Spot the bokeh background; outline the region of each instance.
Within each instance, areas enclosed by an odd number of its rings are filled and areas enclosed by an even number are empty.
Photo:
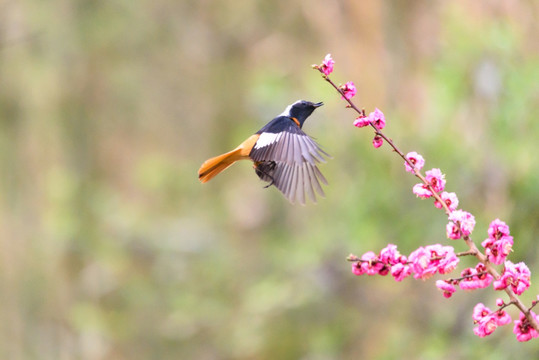
[[[473,336],[472,308],[478,301],[493,307],[498,294],[489,289],[469,293],[459,292],[446,301],[434,286],[434,282],[353,276],[344,258],[395,243],[404,255],[425,244],[445,243],[445,216],[428,201],[417,200],[410,191],[416,180],[404,172],[402,162],[385,146],[374,150],[371,130],[353,128],[354,115],[311,67],[330,52],[336,61],[335,82],[354,81],[358,88],[357,103],[369,112],[378,106],[388,119],[387,132],[405,152],[415,150],[426,156],[427,168],[440,167],[446,174],[448,190],[458,192],[462,207],[476,215],[475,242],[484,240],[489,222],[498,217],[510,224],[515,240],[512,262],[526,261],[532,271],[532,288],[521,297],[528,304],[537,297],[539,198],[538,120],[539,102],[539,3],[535,1],[395,1],[86,0],[1,0],[0,15],[0,359],[382,359],[537,358],[539,342],[517,343],[510,324],[484,340]],[[326,102],[307,122],[305,128],[334,158],[320,168],[329,180],[325,199],[303,207],[289,204],[275,188],[265,189],[247,162],[238,164],[204,186],[197,181],[197,169],[206,158],[228,151],[297,99]],[[476,265],[472,259],[463,259],[459,268]],[[466,248],[453,242],[459,252]]]

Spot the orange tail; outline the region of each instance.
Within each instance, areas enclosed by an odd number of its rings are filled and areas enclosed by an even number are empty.
[[[198,173],[199,175],[199,180],[203,183],[205,183],[233,164],[235,162],[240,159],[239,153],[238,149],[232,151],[209,159],[204,162],[201,166]]]
[[[206,160],[201,166],[198,173],[199,175],[199,180],[203,183],[207,182],[234,163],[235,162],[242,159],[248,159],[250,151],[258,139],[259,135],[255,134],[250,137],[241,144],[235,149],[227,153]]]

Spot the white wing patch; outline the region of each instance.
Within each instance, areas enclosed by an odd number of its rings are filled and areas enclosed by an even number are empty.
[[[259,149],[263,147],[265,147],[274,143],[278,141],[283,133],[262,133],[257,141],[255,145],[255,149]]]

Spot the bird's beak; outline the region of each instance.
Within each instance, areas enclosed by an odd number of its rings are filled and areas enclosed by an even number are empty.
[[[312,105],[316,108],[317,108],[323,105],[323,102],[317,102],[319,103],[315,103]]]

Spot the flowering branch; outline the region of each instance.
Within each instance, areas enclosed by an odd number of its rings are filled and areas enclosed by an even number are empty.
[[[384,275],[391,274],[398,282],[413,274],[415,279],[427,279],[436,273],[447,274],[455,269],[461,256],[473,255],[479,262],[474,268],[467,268],[462,271],[460,277],[436,281],[436,285],[447,299],[456,291],[455,284],[465,290],[484,288],[493,285],[494,290],[504,290],[508,296],[510,301],[506,303],[501,299],[497,300],[498,310],[492,311],[480,303],[475,306],[472,317],[476,326],[473,333],[481,337],[489,335],[498,327],[511,322],[511,318],[504,310],[506,306],[515,305],[520,311],[520,319],[514,321],[514,331],[518,341],[526,341],[539,336],[539,318],[531,310],[539,301],[533,301],[529,308],[518,298],[530,285],[530,272],[527,266],[522,262],[515,264],[506,259],[513,247],[513,237],[509,235],[509,227],[499,219],[492,221],[488,230],[488,238],[481,243],[485,253],[480,251],[470,236],[475,226],[475,217],[468,212],[458,209],[458,199],[455,193],[445,192],[445,175],[437,168],[421,173],[425,161],[421,155],[415,152],[409,152],[406,156],[382,130],[386,124],[385,116],[378,108],[367,116],[364,109],[359,109],[352,100],[358,91],[352,81],[339,86],[328,77],[333,71],[335,62],[329,53],[321,63],[312,67],[322,73],[322,77],[336,90],[347,103],[346,107],[352,109],[359,115],[354,122],[355,127],[370,127],[374,130],[373,147],[380,148],[385,141],[404,161],[405,169],[422,181],[413,187],[413,193],[420,198],[434,198],[434,206],[444,210],[449,220],[446,229],[447,238],[455,240],[462,239],[469,250],[455,254],[454,247],[437,244],[419,248],[406,257],[398,252],[396,245],[390,244],[378,254],[370,251],[359,257],[352,254],[346,259],[352,262],[352,272],[356,275]],[[492,266],[504,264],[501,274]]]
[[[432,187],[421,173],[420,169],[416,168],[413,159],[409,159],[394,143],[391,139],[387,137],[375,123],[367,120],[366,124],[370,125],[375,130],[375,147],[381,146],[380,138],[386,141],[393,149],[393,151],[397,153],[413,171],[414,175],[420,179],[431,192],[433,197],[442,204],[447,214],[449,214],[450,210],[435,191],[433,191]],[[365,111],[364,109],[360,110],[350,99],[357,93],[355,87],[351,82],[339,87],[328,77],[329,73],[326,75],[321,66],[317,65],[313,65],[313,68],[318,70],[323,73],[323,78],[337,90],[341,94],[343,99],[348,102],[347,107],[355,110],[359,114],[361,119],[366,119]]]

